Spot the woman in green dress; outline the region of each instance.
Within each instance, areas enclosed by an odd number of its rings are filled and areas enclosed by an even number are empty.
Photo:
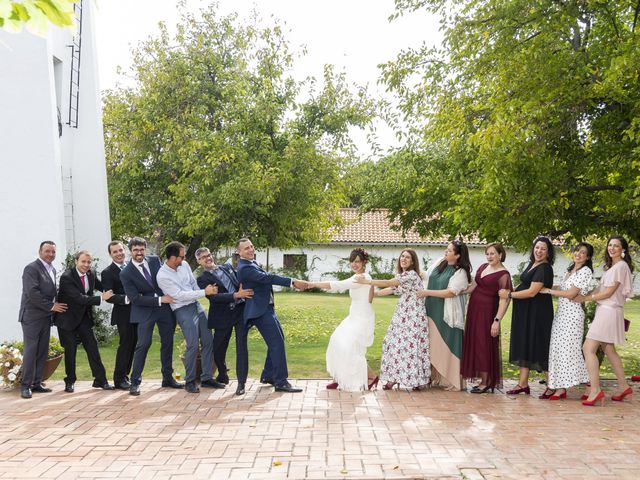
[[[460,372],[466,300],[465,292],[471,281],[471,267],[467,246],[461,241],[455,240],[448,245],[443,259],[432,269],[428,277],[428,288],[417,293],[421,297],[426,297],[426,307],[429,324],[429,337],[431,353],[432,379],[432,386],[441,386],[449,390],[462,390],[463,382]]]

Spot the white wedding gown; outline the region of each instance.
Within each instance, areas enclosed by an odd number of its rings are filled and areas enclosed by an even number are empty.
[[[367,348],[372,345],[374,337],[375,315],[369,297],[370,285],[356,284],[352,277],[346,280],[330,282],[332,292],[342,292],[349,290],[351,301],[349,314],[339,325],[331,336],[326,354],[327,371],[338,385],[340,390],[349,391],[359,391],[368,388],[368,383],[366,353]],[[370,279],[369,275],[365,273],[365,278]]]

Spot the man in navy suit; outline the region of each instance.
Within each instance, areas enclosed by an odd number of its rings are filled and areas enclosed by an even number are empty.
[[[65,392],[73,393],[76,379],[76,366],[77,338],[79,338],[85,350],[94,380],[92,387],[113,390],[113,386],[108,383],[104,366],[100,356],[96,337],[93,329],[94,323],[93,306],[99,306],[102,302],[111,298],[114,293],[110,290],[105,290],[97,279],[95,273],[91,268],[93,260],[90,252],[83,250],[75,253],[75,267],[68,269],[61,275],[58,295],[59,301],[68,304],[67,311],[55,314],[55,320],[61,343],[64,348],[65,370]],[[105,291],[100,295],[94,295],[94,289]]]
[[[226,354],[231,335],[234,328],[236,339],[236,374],[238,383],[235,395],[243,395],[245,391],[245,385],[248,373],[248,363],[247,332],[243,318],[245,299],[254,295],[252,290],[242,288],[237,279],[236,273],[231,264],[217,266],[208,248],[202,247],[195,251],[196,261],[203,268],[203,272],[196,281],[201,289],[210,284],[216,285],[219,293],[207,297],[210,303],[208,314],[208,328],[214,329],[213,344],[213,351],[214,361],[218,369],[217,381],[225,384],[229,384],[228,370],[226,363]]]
[[[43,241],[40,245],[38,254],[39,258],[24,267],[22,278],[23,287],[19,315],[19,321],[22,327],[23,335],[23,352],[21,397],[27,399],[32,397],[32,392],[45,393],[52,391],[42,385],[42,378],[44,366],[48,353],[52,320],[54,313],[60,313],[67,310],[67,305],[56,301],[56,271],[52,264],[56,256],[56,244],[51,241]]]
[[[129,243],[129,249],[131,253],[131,261],[121,272],[120,276],[126,295],[132,304],[130,322],[137,325],[138,340],[135,349],[131,377],[130,395],[139,395],[143,369],[148,351],[151,345],[154,326],[158,325],[161,344],[160,353],[161,359],[162,387],[179,388],[184,388],[184,384],[177,382],[173,377],[172,357],[173,349],[173,341],[176,325],[175,317],[169,305],[174,301],[172,297],[164,294],[157,284],[156,276],[162,264],[158,256],[146,256],[146,240],[139,237],[133,237]]]
[[[271,383],[277,391],[293,393],[302,391],[302,389],[293,387],[287,380],[288,374],[283,331],[274,309],[273,285],[303,289],[307,288],[307,282],[280,276],[266,272],[255,263],[255,248],[249,238],[241,238],[236,245],[236,250],[240,257],[238,264],[237,275],[239,283],[254,291],[253,297],[247,298],[244,313],[244,319],[247,330],[252,326],[256,326],[268,346],[267,356],[261,378],[261,383]]]

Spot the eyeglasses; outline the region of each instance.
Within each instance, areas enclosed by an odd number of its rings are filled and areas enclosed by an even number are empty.
[[[213,257],[211,253],[206,253],[208,254],[203,254],[197,259],[199,260],[203,260],[207,258],[211,258]]]

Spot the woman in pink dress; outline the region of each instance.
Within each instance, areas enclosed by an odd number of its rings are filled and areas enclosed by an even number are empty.
[[[625,344],[624,327],[624,303],[626,299],[632,296],[632,278],[633,264],[628,247],[627,241],[621,236],[613,236],[608,239],[605,255],[605,272],[598,287],[587,295],[575,297],[574,301],[596,301],[597,305],[594,319],[589,329],[583,347],[583,351],[591,385],[590,393],[583,401],[584,406],[593,406],[599,402],[604,404],[604,392],[600,389],[599,374],[599,363],[596,353],[601,345],[610,362],[618,381],[618,392],[612,396],[612,400],[621,401],[627,396],[631,396],[633,392],[629,386],[625,377],[622,362],[615,348],[615,344]]]

